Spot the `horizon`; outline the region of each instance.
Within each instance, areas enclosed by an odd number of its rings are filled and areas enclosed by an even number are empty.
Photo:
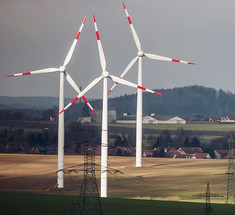
[[[225,92],[225,93],[234,94],[235,94],[235,92],[232,92],[228,90],[224,91],[226,90],[220,88],[219,90],[218,88],[218,90],[212,87],[209,87],[201,85],[189,85],[187,86],[183,86],[168,88],[161,88],[151,89],[154,90],[170,90],[182,88],[195,87],[193,86],[201,87],[209,89],[212,89],[216,91],[217,92],[219,92],[221,90]],[[32,98],[37,97],[37,98],[40,97],[57,98],[59,98],[59,96],[41,96],[43,95],[35,96],[28,96],[24,95],[20,96],[1,96],[0,94],[0,97],[9,97],[16,98],[25,97],[29,98],[28,97]],[[108,99],[111,99],[122,96],[126,94],[127,95],[133,95],[137,93],[133,92],[129,94],[125,93],[120,95],[112,96],[114,97],[108,96]],[[87,97],[88,99],[93,100],[97,100],[102,99],[102,97],[98,98],[95,98]],[[71,100],[75,98],[73,97],[64,97],[64,99],[71,99]]]

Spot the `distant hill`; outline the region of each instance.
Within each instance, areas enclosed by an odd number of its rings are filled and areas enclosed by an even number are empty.
[[[8,97],[0,96],[0,109],[12,108],[27,109],[40,109],[38,110],[51,108],[54,106],[58,106],[59,99],[56,97]],[[71,101],[71,99],[67,98],[65,100],[67,103]]]
[[[177,115],[182,117],[189,116],[197,115],[210,116],[221,115],[219,116],[231,115],[235,116],[235,95],[230,92],[226,92],[220,89],[218,91],[214,89],[196,85],[194,86],[182,87],[178,88],[168,89],[156,89],[155,91],[159,92],[163,94],[162,96],[158,96],[150,93],[143,93],[143,113],[148,115],[152,113],[159,115]],[[126,95],[110,99],[109,102],[109,106],[117,109],[118,113],[129,112],[127,113],[136,114],[136,93],[131,95]]]
[[[164,95],[160,96],[148,93],[143,93],[143,110],[144,114],[149,114],[154,113],[158,115],[177,115],[182,117],[195,115],[212,116],[220,115],[221,116],[230,115],[235,116],[235,94],[221,90],[218,91],[214,89],[196,85],[194,86],[182,87],[170,89],[156,89],[156,91],[161,93]],[[58,105],[58,98],[54,97],[0,97],[0,109],[38,109],[44,110]],[[109,108],[116,109],[119,117],[126,112],[132,114],[136,114],[136,94],[126,95],[125,95],[109,99]],[[97,100],[89,100],[93,107],[97,109],[102,107],[102,99]],[[72,117],[77,112],[79,108],[75,106],[69,111]],[[69,98],[65,98],[65,104],[67,104],[72,100]],[[83,105],[78,102],[77,106]]]

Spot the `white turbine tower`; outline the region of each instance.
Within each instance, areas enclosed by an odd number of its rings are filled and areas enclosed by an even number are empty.
[[[165,61],[177,62],[181,63],[190,64],[195,64],[193,63],[184,61],[170,58],[152,54],[145,53],[142,51],[140,42],[136,32],[133,25],[126,8],[125,4],[123,2],[123,6],[130,26],[134,39],[136,46],[138,50],[137,55],[129,64],[119,78],[123,78],[126,74],[136,63],[138,60],[138,85],[142,86],[142,58],[145,56],[151,59]],[[136,132],[136,167],[142,167],[142,92],[139,88],[137,91],[137,101]],[[116,82],[109,91],[108,94],[111,92],[118,83],[119,82]]]
[[[59,110],[61,110],[64,106],[64,75],[66,79],[75,90],[78,94],[82,92],[80,90],[78,87],[66,70],[66,67],[70,61],[72,56],[79,37],[86,20],[86,17],[85,17],[76,37],[75,38],[62,66],[58,68],[50,68],[39,70],[28,72],[9,75],[6,77],[11,77],[25,75],[42,74],[58,72],[60,73],[60,82],[59,103]],[[63,171],[64,167],[64,114],[60,114],[58,121],[58,163],[57,180],[57,184],[58,188],[63,188],[64,186],[64,175]],[[85,97],[83,95],[83,99],[93,112],[97,115],[96,113]]]
[[[163,95],[161,94],[145,88],[141,86],[134,84],[130,82],[109,74],[109,73],[106,69],[106,61],[101,43],[99,34],[94,14],[93,16],[95,29],[96,30],[96,34],[97,40],[100,59],[102,69],[102,73],[101,76],[92,81],[84,90],[59,113],[60,114],[62,113],[68,108],[76,101],[86,93],[94,87],[102,80],[103,80],[103,100],[102,121],[102,127],[101,148],[101,197],[107,197],[107,172],[108,146],[108,109],[107,86],[107,82],[108,78],[115,82],[118,82],[124,85],[125,85],[143,90],[159,95]]]

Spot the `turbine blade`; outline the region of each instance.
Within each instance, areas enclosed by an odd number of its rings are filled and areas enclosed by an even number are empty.
[[[162,95],[161,93],[155,92],[151,90],[138,85],[137,85],[125,80],[112,75],[110,75],[110,78],[115,82],[121,83],[121,84],[129,86],[135,88],[140,89],[144,91],[145,91],[158,95]]]
[[[135,65],[139,58],[138,56],[134,58],[129,64],[121,75],[120,78],[123,78],[131,68]],[[115,87],[118,83],[119,82],[116,82],[109,91],[108,94],[112,93],[111,92]]]
[[[65,75],[66,79],[75,90],[79,95],[81,92],[79,88],[75,82],[73,80],[70,75],[66,72],[65,71]],[[92,111],[97,115],[97,114],[94,110],[93,108],[84,96],[82,96],[82,98]]]
[[[103,78],[102,76],[101,76],[97,78],[90,83],[83,91],[68,104],[64,109],[60,111],[58,115],[59,115],[67,109],[80,98],[86,93],[100,82]]]
[[[96,20],[94,15],[93,13],[94,25],[95,27],[97,40],[99,53],[101,65],[103,72],[106,71],[106,61],[102,46],[100,39],[100,38],[97,25],[96,22]]]
[[[66,79],[69,83],[75,90],[79,95],[81,92],[79,88],[75,82],[73,80],[70,75],[66,72],[65,71],[65,75]]]
[[[141,49],[141,45],[138,37],[133,25],[127,10],[125,5],[123,1],[123,5],[128,21],[130,26],[134,39],[135,42],[138,50],[140,51]]]
[[[170,58],[157,55],[145,53],[144,55],[149,58],[151,59],[165,61],[177,62],[179,63],[190,64],[195,65],[195,63],[193,63],[185,61],[174,59]]]
[[[115,87],[118,83],[119,82],[115,82],[111,88],[108,92],[109,95],[111,92]]]
[[[37,70],[29,72],[22,73],[18,73],[5,76],[7,77],[11,77],[25,75],[41,74],[51,73],[60,71],[59,70],[58,68],[46,68],[48,69]]]
[[[79,37],[83,27],[85,23],[87,17],[85,17],[82,24],[81,25],[77,35],[74,40],[70,49],[66,57],[64,62],[63,67],[66,67],[67,65],[70,61],[72,56],[77,43]]]

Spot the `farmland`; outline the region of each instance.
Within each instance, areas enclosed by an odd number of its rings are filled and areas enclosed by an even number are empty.
[[[182,159],[150,158],[143,158],[143,168],[134,168],[135,157],[116,157],[109,157],[108,194],[110,197],[121,198],[127,198],[160,200],[204,202],[204,199],[195,199],[191,197],[193,195],[205,192],[207,180],[210,184],[211,192],[225,196],[223,197],[210,200],[215,203],[224,203],[226,194],[226,177],[225,173],[227,166],[227,160],[204,160]],[[22,191],[52,194],[65,194],[78,195],[83,175],[82,168],[83,156],[65,156],[65,189],[59,191],[54,188],[56,183],[57,155],[35,155],[13,154],[0,154],[0,190],[5,191]],[[100,157],[96,157],[97,167],[97,179],[99,182],[100,173],[99,171]]]
[[[211,124],[205,123],[207,124],[184,124],[180,125],[168,124],[143,124],[143,129],[158,130],[173,130],[171,131],[177,130],[183,128],[184,130],[191,131],[200,131],[204,132],[208,131],[213,132],[230,132],[235,131],[235,124]],[[30,128],[41,129],[46,127],[50,128],[54,127],[56,128],[57,127],[57,123],[55,122],[39,121],[27,121],[7,120],[0,120],[0,127],[4,128],[8,127],[21,128]],[[109,124],[110,129],[129,128],[135,128],[136,124]],[[100,124],[93,124],[94,126],[99,127],[102,125]],[[66,123],[67,127],[70,123]]]

